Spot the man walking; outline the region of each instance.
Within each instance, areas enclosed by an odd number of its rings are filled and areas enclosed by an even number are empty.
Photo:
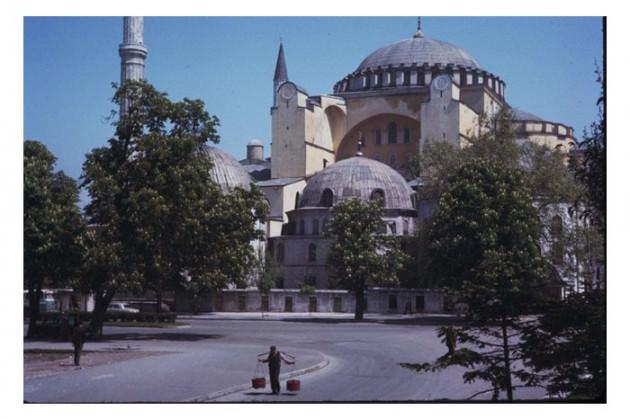
[[[74,350],[74,365],[80,368],[80,360],[82,348],[85,340],[85,332],[83,327],[80,322],[76,322],[74,327],[72,337],[72,342]]]
[[[281,363],[283,361],[289,365],[293,365],[295,363],[293,361],[286,359],[282,353],[276,349],[276,346],[271,346],[269,354],[267,358],[263,360],[259,359],[258,362],[269,363],[269,370],[272,394],[279,394],[280,390],[280,385],[279,378]]]

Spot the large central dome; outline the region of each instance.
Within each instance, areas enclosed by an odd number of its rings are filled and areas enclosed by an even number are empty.
[[[402,64],[404,67],[427,64],[431,66],[438,64],[446,65],[450,64],[475,69],[481,69],[480,64],[466,51],[454,45],[447,42],[431,39],[418,34],[412,38],[405,39],[381,48],[375,51],[365,58],[357,68],[357,72],[371,68],[393,66],[397,67]]]

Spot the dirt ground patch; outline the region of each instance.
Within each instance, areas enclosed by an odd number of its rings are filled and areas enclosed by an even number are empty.
[[[72,350],[48,350],[32,349],[24,351],[24,377],[29,378],[47,376],[72,371],[78,368],[74,366]],[[81,368],[87,368],[99,365],[108,364],[147,357],[161,355],[170,353],[171,352],[126,350],[122,349],[120,350],[88,351],[82,351],[81,362]]]

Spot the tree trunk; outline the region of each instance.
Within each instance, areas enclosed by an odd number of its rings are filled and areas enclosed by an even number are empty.
[[[42,285],[38,284],[37,286],[29,286],[28,292],[29,306],[29,324],[27,333],[27,337],[32,337],[36,335],[37,331],[37,322],[40,316],[40,309],[39,305],[41,298],[41,291]]]
[[[102,332],[104,317],[108,306],[112,299],[114,295],[114,291],[108,291],[104,293],[98,291],[95,295],[95,306],[93,311],[91,320],[90,327],[92,334],[96,337],[102,337]]]
[[[509,346],[507,330],[506,318],[504,316],[502,319],[502,326],[503,347],[504,363],[505,383],[508,401],[513,401],[513,390],[512,386],[511,373],[509,351]]]
[[[158,289],[156,292],[156,313],[161,313],[162,311],[162,294],[161,289]]]
[[[362,288],[355,290],[355,320],[363,320],[364,308],[364,292],[363,288]]]

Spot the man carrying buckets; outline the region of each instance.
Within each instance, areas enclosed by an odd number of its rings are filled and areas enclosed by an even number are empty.
[[[283,361],[289,365],[295,364],[295,362],[285,358],[283,353],[277,350],[275,346],[271,346],[270,351],[266,359],[258,359],[258,362],[269,363],[269,370],[272,394],[279,394],[280,390],[280,384],[279,379],[281,363]]]

